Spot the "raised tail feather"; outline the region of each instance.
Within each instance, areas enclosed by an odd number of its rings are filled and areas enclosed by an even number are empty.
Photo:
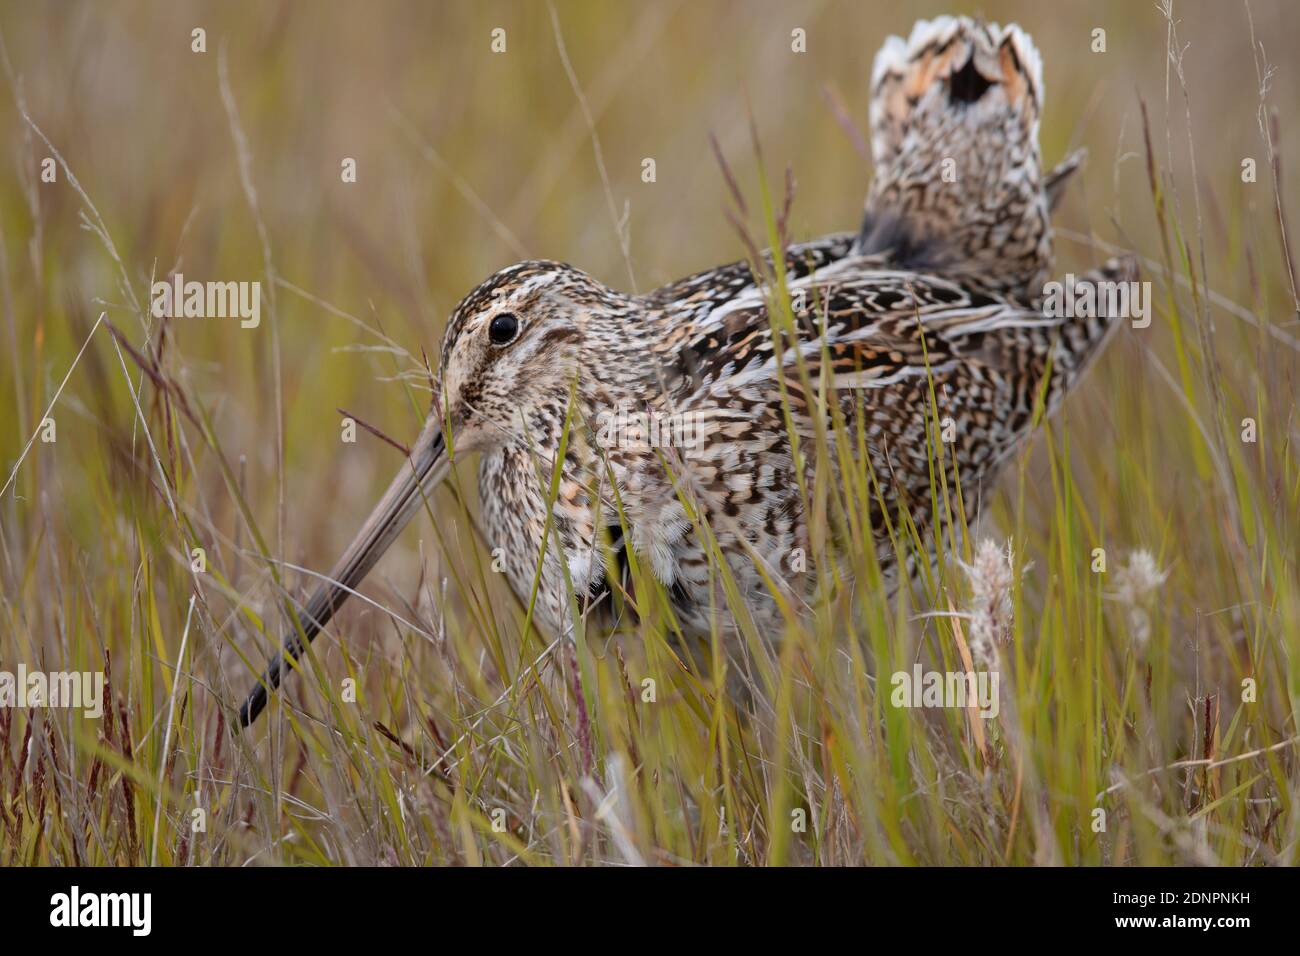
[[[1014,24],[1005,27],[960,16],[917,22],[908,41],[890,36],[876,56],[872,74],[871,141],[875,171],[857,251],[870,254],[889,248],[915,254],[915,266],[966,274],[988,291],[1036,301],[1051,267],[1052,250],[1049,211],[1077,160],[1074,156],[1051,176],[1051,197],[1041,174],[1038,129],[1043,93],[1041,58],[1030,37]]]

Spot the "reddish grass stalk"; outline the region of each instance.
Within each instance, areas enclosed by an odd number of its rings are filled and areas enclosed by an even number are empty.
[[[23,780],[29,749],[32,731],[32,724],[30,712],[27,712],[27,721],[23,739],[20,747],[13,790],[10,795],[16,799]]]
[[[39,854],[44,835],[43,821],[45,804],[45,771],[46,763],[44,754],[40,754],[37,759],[34,769],[33,790],[35,807],[33,822],[36,832],[36,838],[33,844],[29,865],[36,865],[39,859]]]
[[[0,708],[0,787],[2,787],[6,774],[6,770],[12,763],[9,747],[12,719],[10,708]]]
[[[212,762],[215,771],[220,771],[222,768],[222,751],[225,733],[225,728],[224,713],[219,706],[216,710],[216,728],[215,732]]]
[[[353,420],[364,429],[401,452],[409,458],[411,454],[409,447],[389,436],[376,427],[371,425],[356,415],[342,408],[336,408],[337,412]]]
[[[584,775],[590,774],[594,761],[594,755],[592,749],[589,718],[578,672],[579,665],[575,648],[571,645],[569,649],[572,667],[571,676],[572,691],[575,698],[578,715],[577,733],[579,748],[583,756],[583,771]]]
[[[121,789],[125,805],[128,830],[128,845],[129,857],[132,863],[136,862],[139,844],[135,815],[134,789],[128,774],[123,772],[121,778]],[[129,728],[127,708],[124,704],[119,704],[118,710],[122,733],[121,752],[128,763],[133,763],[134,759]]]

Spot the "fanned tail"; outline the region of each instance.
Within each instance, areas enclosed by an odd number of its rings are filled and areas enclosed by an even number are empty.
[[[1080,156],[1071,157],[1045,181],[1040,168],[1038,129],[1043,93],[1041,58],[1030,37],[1014,24],[1003,27],[961,16],[917,22],[908,40],[890,36],[876,56],[872,74],[871,135],[875,174],[856,251],[870,254],[893,249],[907,266],[965,274],[987,291],[1036,301],[1050,269],[1052,251],[1049,212]]]

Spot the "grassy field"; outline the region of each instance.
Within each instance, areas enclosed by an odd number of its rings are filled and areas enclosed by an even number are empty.
[[[7,5],[0,12],[0,421],[0,669],[105,671],[109,703],[101,719],[54,707],[0,707],[0,865],[865,864],[1292,865],[1300,838],[1300,437],[1294,217],[1300,135],[1285,91],[1299,89],[1300,15],[1284,3],[1084,4],[1049,11],[1033,3],[709,3],[414,4],[170,3]],[[571,647],[536,632],[475,532],[475,470],[465,462],[389,554],[255,728],[232,734],[235,708],[285,631],[284,594],[302,598],[350,539],[403,457],[366,431],[343,443],[340,409],[409,444],[423,422],[444,321],[459,297],[490,272],[527,255],[565,259],[618,288],[640,291],[745,254],[711,133],[747,199],[749,233],[765,243],[787,165],[797,182],[788,233],[796,240],[855,227],[871,173],[847,126],[865,127],[870,60],[884,37],[944,11],[1020,22],[1044,53],[1047,104],[1040,137],[1048,166],[1082,145],[1090,159],[1056,215],[1058,273],[1081,273],[1121,248],[1137,254],[1154,303],[1149,328],[1123,327],[1080,388],[1012,463],[971,529],[960,519],[959,488],[937,483],[939,566],[892,595],[881,585],[860,520],[872,493],[868,476],[812,490],[819,548],[834,538],[854,586],[832,586],[779,635],[745,632],[748,699],[727,696],[720,649],[690,672],[672,656],[659,615],[617,639],[580,627]],[[999,715],[892,706],[889,675],[921,663],[950,671],[972,662],[1000,677]],[[149,283],[173,270],[199,280],[262,282],[261,321],[152,318]],[[843,453],[853,436],[837,429],[805,451],[817,460]],[[791,51],[793,29],[806,30],[807,53]]]

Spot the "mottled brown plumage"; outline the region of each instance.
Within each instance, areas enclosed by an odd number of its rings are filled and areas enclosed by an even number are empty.
[[[449,318],[436,405],[405,469],[302,617],[307,638],[315,636],[456,459],[478,451],[483,530],[515,593],[527,602],[537,583],[535,621],[554,637],[565,634],[577,607],[607,625],[630,557],[651,570],[684,634],[703,634],[732,622],[710,568],[710,535],[753,618],[770,634],[780,633],[770,580],[804,600],[813,575],[794,572],[788,556],[810,546],[804,491],[814,476],[797,474],[791,434],[809,444],[837,406],[852,435],[860,434],[880,492],[866,520],[876,534],[882,568],[896,579],[896,553],[883,532],[887,521],[906,511],[926,542],[931,508],[930,387],[955,433],[946,461],[961,478],[968,507],[1030,427],[1037,397],[1054,410],[1115,324],[1110,317],[1063,319],[1045,316],[1040,305],[1051,263],[1050,209],[1076,159],[1045,179],[1040,173],[1037,131],[1042,89],[1038,53],[1020,29],[944,17],[917,25],[909,41],[887,40],[873,70],[872,141],[876,170],[861,229],[793,246],[783,256],[796,333],[776,335],[769,311],[775,291],[742,262],[702,272],[641,296],[621,294],[567,264],[531,260],[500,271],[469,294]],[[282,673],[279,659],[241,713],[245,724],[255,717]],[[643,440],[650,421],[688,430],[661,448]],[[1128,278],[1132,264],[1113,262],[1092,278]],[[564,449],[554,504],[547,503],[560,449]]]

